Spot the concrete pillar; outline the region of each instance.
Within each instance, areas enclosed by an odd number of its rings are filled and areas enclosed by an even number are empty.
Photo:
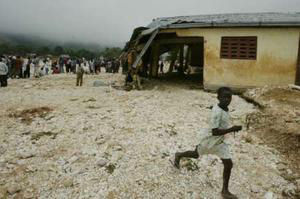
[[[153,54],[151,66],[152,72],[152,77],[157,77],[158,75],[158,69],[159,67],[158,68],[159,63],[158,65],[159,59],[159,44],[155,43],[153,45]]]

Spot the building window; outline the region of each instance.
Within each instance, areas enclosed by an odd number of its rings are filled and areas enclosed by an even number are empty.
[[[220,54],[221,58],[228,59],[245,59],[256,60],[257,48],[257,38],[256,36],[253,36],[249,37],[222,37],[221,42],[221,52]]]

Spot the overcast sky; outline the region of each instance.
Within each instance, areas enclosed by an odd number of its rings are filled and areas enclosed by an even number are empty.
[[[94,42],[102,44],[111,44],[115,45],[123,43],[129,39],[133,29],[139,26],[146,26],[151,22],[153,18],[161,17],[174,16],[208,14],[246,12],[293,12],[300,11],[300,0],[0,0],[0,31],[19,33],[32,34],[51,39],[58,39],[62,41],[66,41],[75,40],[83,42]]]

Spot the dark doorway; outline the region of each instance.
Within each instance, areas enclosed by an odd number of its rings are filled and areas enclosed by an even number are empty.
[[[173,33],[162,33],[157,36],[152,45],[151,52],[149,52],[150,70],[152,77],[156,77],[167,78],[171,76],[173,80],[173,78],[177,76],[181,79],[190,79],[196,80],[201,86],[203,83],[203,78],[204,56],[204,37],[179,37]],[[162,62],[165,68],[162,70],[160,67]]]

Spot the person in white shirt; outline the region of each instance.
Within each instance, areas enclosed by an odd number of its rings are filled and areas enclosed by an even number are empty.
[[[3,56],[1,56],[0,61],[0,86],[3,87],[7,87],[7,81],[8,67],[5,62],[5,57]]]
[[[175,153],[175,159],[173,163],[176,168],[180,169],[180,162],[181,158],[185,157],[190,158],[199,158],[200,155],[211,154],[217,155],[222,161],[224,165],[223,178],[223,188],[221,193],[224,198],[236,199],[237,197],[229,191],[229,181],[232,167],[233,167],[230,143],[227,142],[227,137],[231,134],[242,130],[242,126],[234,126],[230,127],[230,120],[229,111],[228,107],[231,102],[232,97],[232,93],[231,88],[223,87],[218,89],[218,96],[219,104],[215,105],[212,110],[212,114],[210,123],[210,127],[205,137],[201,141],[194,151],[187,151],[179,153]]]

